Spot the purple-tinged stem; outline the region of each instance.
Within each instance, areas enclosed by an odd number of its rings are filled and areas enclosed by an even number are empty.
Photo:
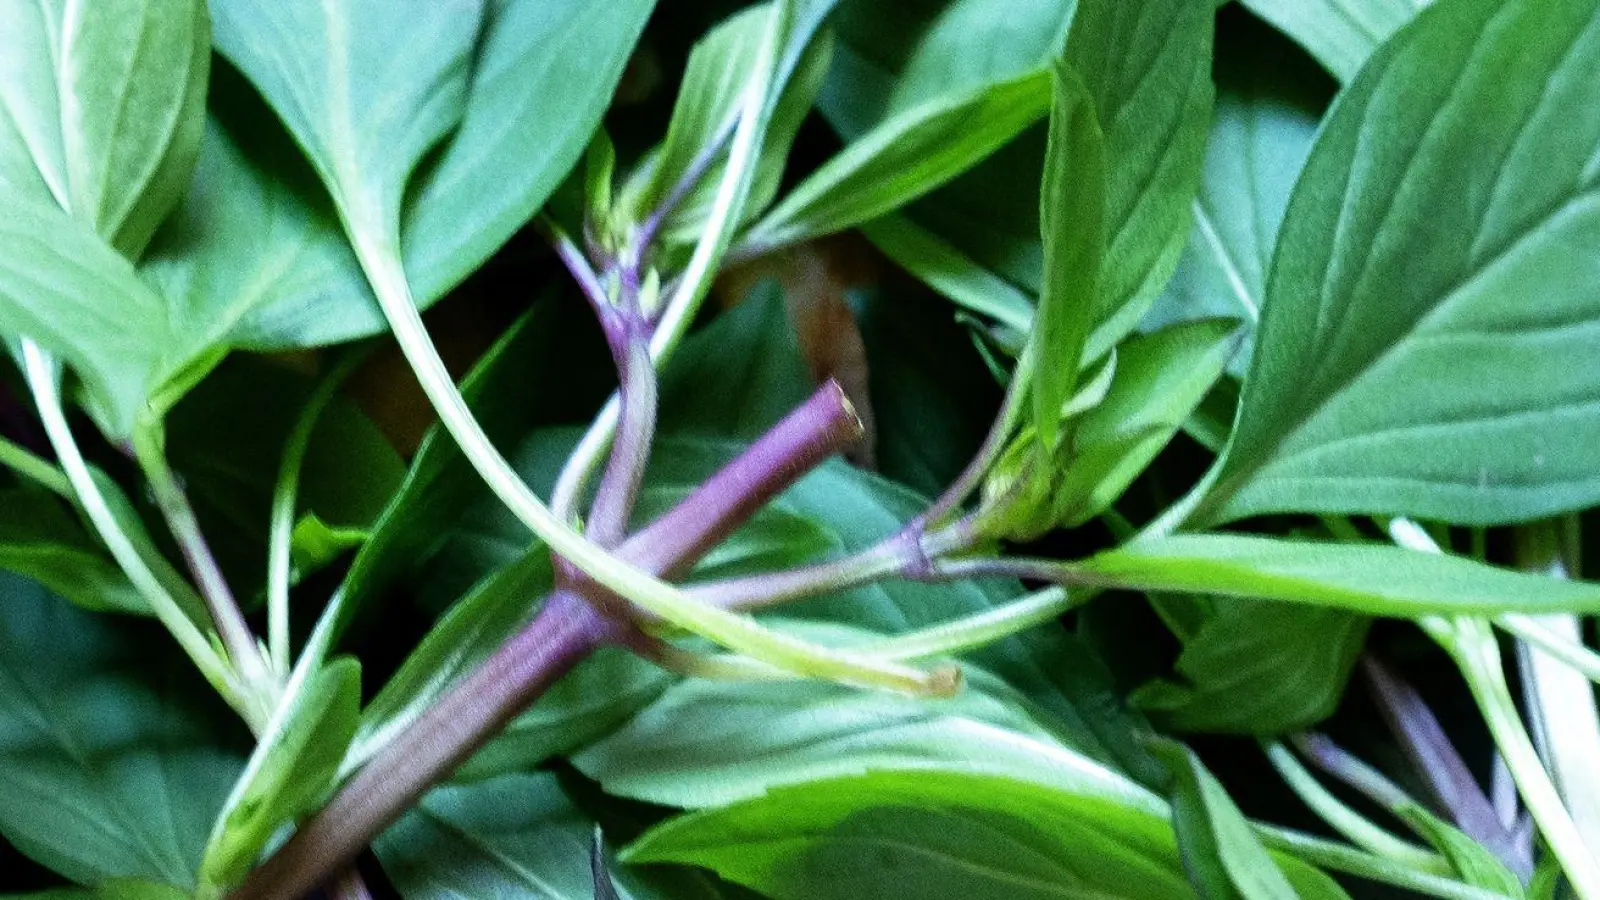
[[[1013,429],[1013,412],[1024,392],[1014,385],[1007,393],[982,443],[972,458],[958,476],[925,512],[924,517],[930,523],[937,525],[949,517],[975,492],[982,486],[985,477],[1004,451]]]
[[[1404,791],[1364,761],[1354,756],[1325,735],[1318,733],[1305,733],[1294,738],[1293,742],[1303,755],[1321,770],[1364,795],[1384,809],[1393,812],[1403,809],[1414,802]]]
[[[566,233],[552,224],[545,223],[549,239],[558,256],[576,282],[595,313],[613,357],[620,368],[625,363],[628,343],[626,324],[583,252]]]
[[[863,427],[840,386],[831,380],[748,447],[743,453],[700,485],[678,505],[643,528],[624,543],[621,555],[640,566],[669,578],[681,576],[696,561],[731,532],[726,523],[741,523],[778,493],[834,453],[861,437]]]
[[[596,648],[615,639],[616,627],[597,613],[580,596],[567,590],[552,593],[536,617],[485,661],[445,693],[336,794],[329,804],[303,826],[232,894],[232,900],[298,900],[355,857],[379,833],[412,806],[428,789],[451,773],[479,747]]]
[[[632,256],[626,267],[637,272],[641,259],[654,242],[666,220],[700,183],[732,139],[739,117],[731,117],[713,139],[705,144],[659,205],[649,214],[639,228],[631,242]]]
[[[1370,653],[1362,658],[1363,671],[1372,695],[1385,719],[1410,760],[1415,771],[1425,782],[1442,809],[1469,836],[1489,847],[1502,848],[1507,837],[1494,808],[1428,706],[1414,688]]]
[[[229,900],[296,900],[326,880],[415,802],[431,786],[446,777],[571,668],[601,645],[630,642],[632,630],[600,615],[582,593],[593,588],[581,582],[553,592],[532,621],[450,689],[346,784],[326,807],[303,826],[232,894]],[[680,575],[785,487],[860,434],[860,425],[839,387],[830,383],[677,505],[622,544],[616,555],[663,578]]]
[[[623,538],[643,480],[655,429],[658,404],[658,382],[649,349],[649,337],[642,324],[629,328],[624,358],[619,365],[620,412],[618,430],[592,506],[586,531],[592,539],[604,547],[612,548]]]
[[[266,664],[259,645],[201,530],[198,520],[184,490],[158,449],[142,447],[135,455],[144,470],[157,506],[165,519],[204,600],[222,643],[234,665],[247,684],[254,688],[263,686],[267,678]]]

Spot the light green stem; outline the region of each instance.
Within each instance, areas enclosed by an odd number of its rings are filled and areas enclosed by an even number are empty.
[[[1468,685],[1530,813],[1554,854],[1559,858],[1571,886],[1581,900],[1600,900],[1600,869],[1542,763],[1518,714],[1504,676],[1498,643],[1487,618],[1427,616],[1417,623],[1454,658]],[[1425,529],[1409,519],[1397,518],[1388,523],[1388,531],[1397,544],[1421,552],[1436,553],[1443,552]]]
[[[62,471],[18,444],[0,436],[0,466],[9,468],[20,476],[28,479],[69,500],[75,501],[71,482]]]
[[[1455,659],[1529,810],[1555,855],[1559,858],[1575,893],[1584,900],[1600,900],[1600,871],[1549,777],[1517,712],[1504,676],[1499,646],[1487,619],[1431,616],[1420,619],[1417,623]],[[1438,543],[1418,524],[1402,517],[1388,522],[1388,531],[1397,544],[1420,552],[1441,553]]]
[[[1352,847],[1284,828],[1256,824],[1253,829],[1267,847],[1293,855],[1310,864],[1364,879],[1397,887],[1442,900],[1512,900],[1505,895],[1477,887],[1449,878],[1401,866],[1390,860]]]
[[[1085,591],[1068,592],[1065,588],[1051,587],[1031,594],[1021,599],[966,618],[870,643],[857,648],[858,652],[883,660],[906,661],[958,654],[988,645],[1034,627],[1050,622],[1087,601],[1093,595]]]
[[[45,350],[31,341],[23,340],[24,373],[40,413],[42,424],[84,513],[115,560],[175,640],[219,693],[255,728],[265,723],[265,711],[260,704],[251,701],[237,676],[215,647],[171,596],[121,528],[98,486],[71,432],[60,395],[57,363]]]
[[[288,677],[291,656],[289,618],[292,539],[301,468],[316,424],[343,381],[362,357],[353,353],[330,373],[309,397],[286,441],[273,495],[269,531],[269,553],[267,579],[267,593],[269,659],[278,677]]]
[[[1263,746],[1269,761],[1290,788],[1319,816],[1332,828],[1359,846],[1416,870],[1441,875],[1452,874],[1450,864],[1441,857],[1398,837],[1349,807],[1324,787],[1281,742],[1270,742]]]
[[[1531,647],[1570,668],[1590,681],[1600,685],[1600,653],[1579,642],[1572,636],[1558,633],[1535,617],[1523,614],[1502,614],[1493,620],[1494,624]]]

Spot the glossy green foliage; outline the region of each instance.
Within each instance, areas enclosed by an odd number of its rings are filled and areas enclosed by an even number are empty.
[[[1239,424],[1223,470],[1195,518],[1211,522],[1279,510],[1400,514],[1479,524],[1522,520],[1588,504],[1600,488],[1587,448],[1600,432],[1594,411],[1597,388],[1584,361],[1592,355],[1592,258],[1577,249],[1600,233],[1594,204],[1600,125],[1588,114],[1600,90],[1600,36],[1593,2],[1509,3],[1462,1],[1431,8],[1397,36],[1341,96],[1314,147],[1285,218]]]
[[[1245,6],[1295,39],[1341,81],[1347,82],[1354,78],[1366,60],[1382,43],[1426,6],[1430,0],[1242,0]]]
[[[7,802],[0,805],[0,834],[30,856],[84,885],[134,878],[190,889],[210,825],[240,768],[241,759],[217,724],[227,714],[198,695],[194,679],[150,658],[151,637],[115,620],[83,613],[34,584],[10,575],[0,575],[0,594],[6,614],[0,618],[0,766],[5,772]]]

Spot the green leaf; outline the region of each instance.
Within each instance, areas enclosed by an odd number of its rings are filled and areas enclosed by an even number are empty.
[[[1243,5],[1293,38],[1312,54],[1343,83],[1351,81],[1366,61],[1380,45],[1415,16],[1431,0],[1241,0]]]
[[[951,243],[902,214],[891,213],[862,224],[861,232],[886,256],[939,293],[967,309],[1018,331],[1026,331],[1031,325],[1034,301],[1014,285],[990,271]]]
[[[1030,370],[1034,428],[1043,448],[1050,453],[1066,438],[1062,411],[1079,384],[1079,366],[1092,322],[1106,248],[1106,159],[1093,99],[1076,73],[1064,62],[1052,71],[1052,101],[1044,175],[1040,191],[1040,225],[1045,273],[1032,331],[1021,368]]]
[[[842,135],[852,140],[877,123],[928,102],[945,99],[1032,73],[1043,73],[1058,52],[1073,16],[1075,0],[1026,0],[1006,4],[1005,15],[997,15],[992,0],[937,0],[925,3],[887,4],[863,0],[846,0],[833,18],[838,39],[834,64],[818,106]]]
[[[0,217],[0,335],[30,338],[67,361],[85,383],[103,426],[112,437],[126,437],[152,390],[160,367],[160,349],[168,343],[171,328],[165,303],[138,276],[131,263],[90,230],[52,204],[15,196],[5,198],[5,215]]]
[[[1209,524],[1274,511],[1397,514],[1469,524],[1498,524],[1584,507],[1600,498],[1600,473],[1589,450],[1600,436],[1600,375],[1586,362],[1594,356],[1597,311],[1588,246],[1600,238],[1599,121],[1587,114],[1600,100],[1600,37],[1594,0],[1552,2],[1460,0],[1431,7],[1393,38],[1338,100],[1313,149],[1284,221],[1236,433],[1217,481],[1193,517]]]
[[[1229,366],[1230,373],[1243,376],[1253,350],[1253,334],[1264,300],[1267,274],[1290,193],[1312,143],[1323,110],[1333,86],[1310,59],[1265,26],[1242,17],[1229,40],[1219,39],[1216,70],[1217,90],[1215,110],[1191,232],[1173,278],[1140,327],[1150,329],[1177,321],[1211,317],[1234,317],[1250,323],[1249,333]]]
[[[678,862],[705,866],[732,881],[755,888],[777,900],[824,900],[885,896],[934,900],[987,897],[1101,900],[1194,897],[1182,873],[1171,831],[1153,797],[1144,803],[1078,795],[1000,777],[939,771],[870,773],[784,788],[731,806],[682,816],[652,830],[621,854],[627,862]]]
[[[475,42],[484,19],[485,0],[462,0],[418,6],[401,6],[382,0],[353,0],[336,4],[298,0],[263,5],[245,0],[220,0],[212,4],[217,49],[252,81],[306,153],[351,231],[383,230],[371,238],[386,242],[398,241],[403,196],[409,178],[423,156],[463,119]]]
[[[667,239],[684,244],[693,244],[710,211],[726,165],[726,145],[740,111],[741,93],[757,61],[756,56],[776,5],[767,3],[745,9],[707,34],[691,51],[665,140],[651,163],[635,177],[649,180],[636,201],[641,215],[657,209],[688,174],[699,171],[698,183],[678,202],[666,223]],[[821,86],[832,51],[831,34],[816,32],[834,0],[806,3],[795,25],[789,31],[776,79],[782,88],[762,144],[743,218],[752,219],[771,203],[778,189],[791,145]],[[696,163],[704,154],[714,154],[711,164]]]
[[[205,0],[137,0],[99,5],[91,16],[65,0],[47,0],[37,3],[13,4],[0,14],[0,57],[7,61],[6,76],[0,84],[0,186],[40,203],[56,204],[130,258],[136,258],[186,186],[199,144],[210,55],[210,37]]]
[[[1365,639],[1369,619],[1338,609],[1322,609],[1237,597],[1202,602],[1205,613],[1194,633],[1184,637],[1184,647],[1174,667],[1179,679],[1145,684],[1132,695],[1132,702],[1170,729],[1190,732],[1274,735],[1310,727],[1331,716],[1338,704]]]
[[[17,488],[0,490],[0,569],[20,574],[88,610],[149,614],[148,605],[122,572],[78,522],[74,521],[58,496],[40,490]]]
[[[592,900],[596,898],[590,854],[595,822],[571,803],[552,773],[509,775],[471,786],[446,786],[428,793],[418,807],[379,837],[373,848],[397,891],[406,900],[446,900],[467,896],[498,897],[537,897],[541,900]],[[613,867],[610,873],[623,897],[644,900],[716,900],[723,895],[712,886],[670,872]]]
[[[1104,135],[1107,165],[1106,252],[1088,357],[1097,358],[1131,332],[1170,279],[1188,237],[1192,203],[1200,180],[1213,97],[1211,69],[1214,8],[1209,0],[1082,0],[1067,42],[1066,60],[1081,76],[1096,104]]]
[[[1046,113],[1049,101],[1047,76],[1040,73],[924,104],[894,117],[861,136],[798,185],[741,240],[748,249],[765,251],[849,228],[905,205],[975,164]]]
[[[239,771],[241,760],[216,738],[214,723],[229,716],[214,704],[194,703],[195,696],[150,649],[162,639],[129,623],[84,613],[22,579],[0,574],[0,595],[6,614],[0,617],[0,765],[6,802],[0,805],[0,833],[22,852],[72,880],[88,885],[128,877],[191,888],[209,826]]]
[[[655,1],[626,0],[602,5],[576,0],[485,0],[481,32],[471,28],[477,3],[456,1],[427,6],[449,21],[443,32],[476,39],[475,62],[459,125],[439,155],[420,169],[408,194],[401,233],[405,267],[420,305],[438,299],[491,256],[537,212],[578,160],[598,127]],[[391,32],[379,30],[362,35],[377,52],[413,68],[418,58],[396,48]],[[368,0],[371,5],[405,21],[407,32],[430,37],[435,26],[416,22],[409,9],[381,0]]]
[[[343,754],[355,732],[361,699],[360,664],[353,658],[341,658],[310,675],[296,695],[284,701],[288,706],[275,713],[215,824],[200,868],[201,883],[209,889],[227,889],[243,879],[279,828],[318,808],[333,787]]]
[[[1488,889],[1512,898],[1523,898],[1529,895],[1522,882],[1489,850],[1437,816],[1417,804],[1398,808],[1395,813],[1426,839],[1449,861],[1462,881],[1471,885]]]
[[[169,371],[216,356],[225,349],[279,350],[330,343],[383,331],[382,317],[325,191],[291,139],[251,87],[229,66],[221,65],[213,77],[211,108],[194,176],[182,203],[156,236],[141,266],[141,273],[165,297],[175,320],[182,323],[167,354]]]
[[[712,434],[752,440],[809,397],[813,385],[779,286],[773,282],[764,282],[739,304],[685,340],[661,375],[659,416],[663,431]]]
[[[986,773],[1045,783],[1088,785],[1090,790],[1114,793],[1125,780],[1065,745],[1021,708],[1004,684],[981,670],[967,669],[968,686],[956,699],[935,702],[827,685],[793,682],[734,683],[691,679],[673,685],[623,727],[573,756],[573,764],[613,794],[670,806],[705,809],[760,796],[779,786],[884,770],[929,770]],[[831,637],[860,640],[862,633],[835,626],[825,630]]]
[[[1177,743],[1161,740],[1152,743],[1152,751],[1162,760],[1171,775],[1172,813],[1176,838],[1192,882],[1207,900],[1299,900],[1298,894],[1277,866],[1221,783],[1205,767],[1193,751]]]
[[[1140,590],[1177,591],[1269,599],[1356,612],[1367,615],[1412,618],[1425,615],[1493,615],[1503,612],[1551,613],[1562,612],[1591,613],[1600,609],[1600,585],[1556,579],[1498,568],[1461,557],[1419,552],[1383,544],[1321,542],[1228,534],[1185,534],[1137,541],[1065,567],[1068,575],[1079,574],[1093,581]]]
[[[1081,416],[1074,435],[1073,457],[1056,490],[1056,506],[1067,514],[1060,524],[1077,527],[1109,509],[1133,481],[1155,459],[1217,381],[1238,344],[1237,322],[1212,320],[1181,324],[1126,340],[1117,350],[1115,374],[1105,398]]]

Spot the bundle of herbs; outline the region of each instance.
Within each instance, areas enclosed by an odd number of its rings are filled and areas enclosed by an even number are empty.
[[[0,892],[101,900],[491,897],[798,900],[1026,898],[1600,898],[1600,657],[1586,642],[1600,587],[1583,579],[1586,527],[1600,484],[1600,0],[779,0],[658,7],[650,0],[0,0],[0,753]]]

